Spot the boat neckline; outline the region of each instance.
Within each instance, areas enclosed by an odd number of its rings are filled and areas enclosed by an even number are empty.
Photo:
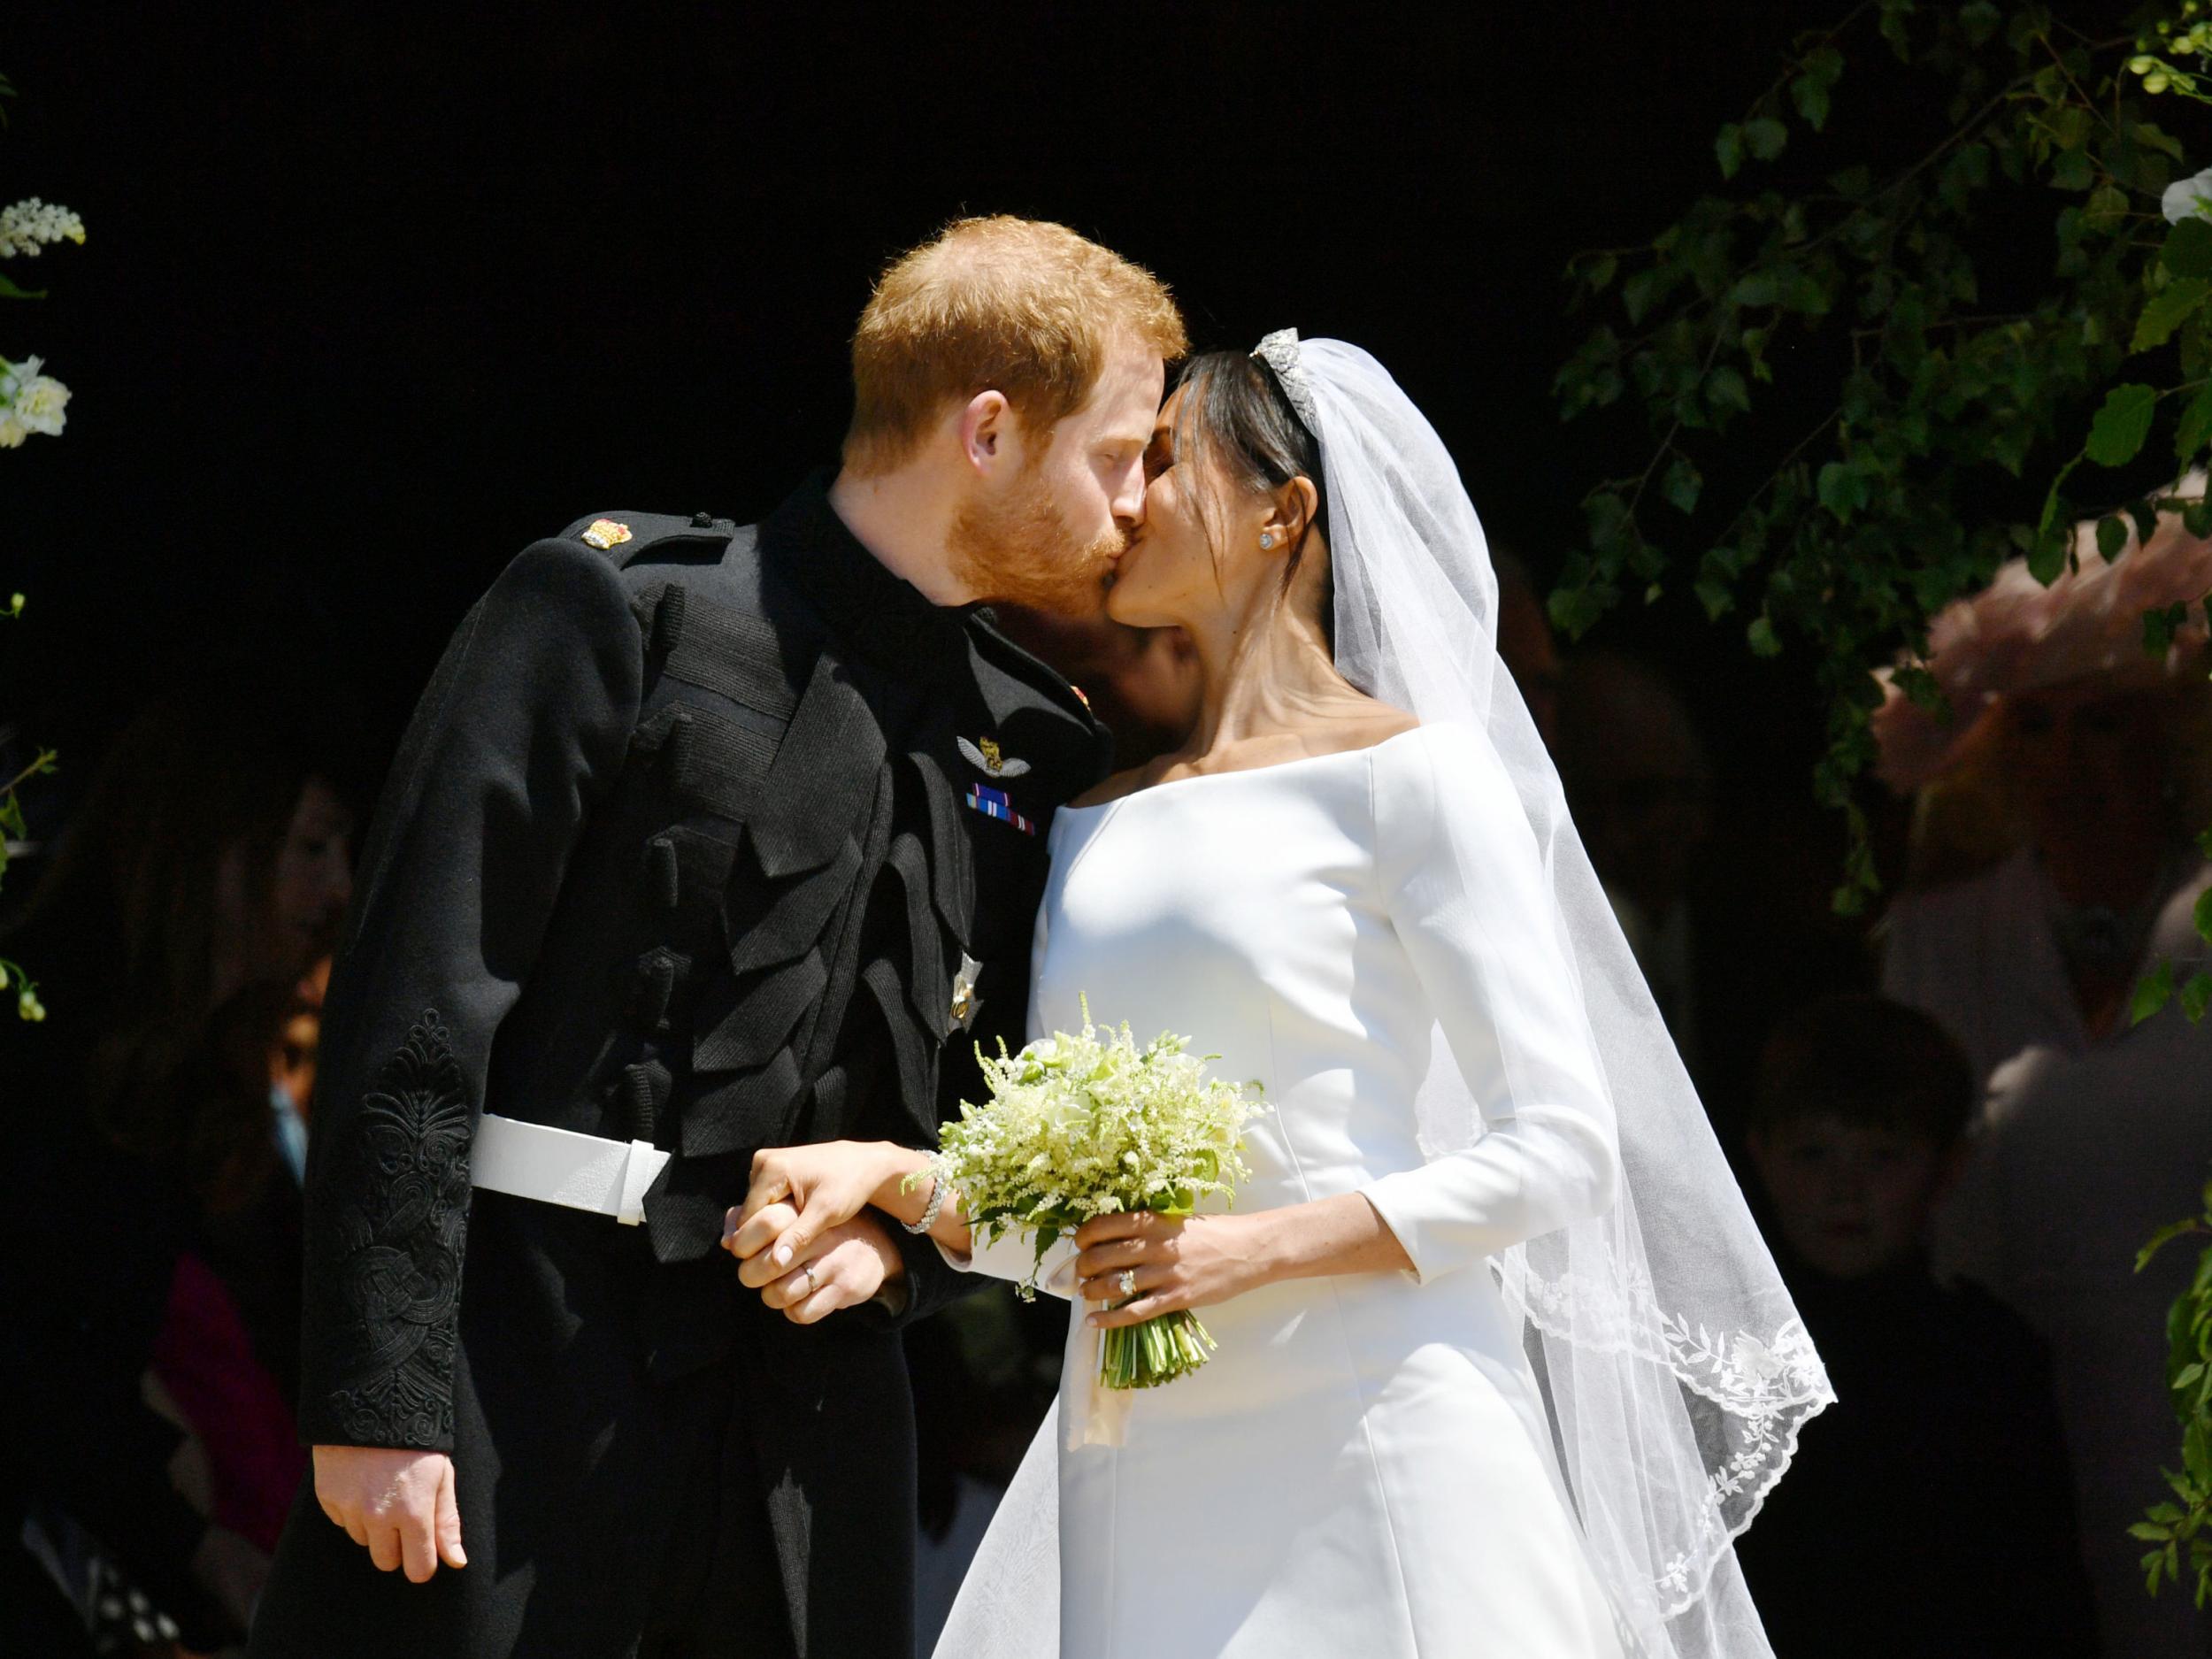
[[[1057,808],[1057,814],[1095,812],[1120,805],[1137,797],[1194,783],[1279,772],[1300,766],[1370,755],[1394,743],[1415,736],[1429,728],[1424,722],[1369,744],[1255,766],[1231,769],[1212,772],[1202,772],[1168,779],[1085,806],[1070,803]]]

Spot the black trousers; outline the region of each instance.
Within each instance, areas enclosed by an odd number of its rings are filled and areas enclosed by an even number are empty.
[[[720,1463],[701,1458],[677,1505],[664,1572],[654,1588],[637,1659],[792,1659],[791,1625],[780,1582],[749,1425],[733,1419],[727,1425]]]
[[[781,1659],[793,1642],[757,1456],[758,1409],[743,1361],[727,1356],[657,1379],[639,1343],[639,1310],[670,1275],[728,1273],[723,1260],[671,1269],[636,1258],[642,1240],[598,1217],[481,1194],[472,1218],[454,1391],[457,1492],[468,1565],[419,1585],[376,1570],[366,1551],[327,1519],[307,1486],[297,1498],[255,1621],[251,1659]]]
[[[455,1467],[469,1566],[457,1571],[444,1567],[425,1586],[376,1570],[367,1553],[323,1514],[309,1485],[302,1487],[249,1647],[251,1659],[787,1659],[792,1649],[789,1623],[750,1447],[727,1363],[672,1383],[661,1457],[607,1471],[641,1494],[618,1536],[593,1536],[610,1524],[599,1504],[568,1511],[549,1495],[520,1525],[499,1486],[516,1486],[483,1437],[464,1426]]]

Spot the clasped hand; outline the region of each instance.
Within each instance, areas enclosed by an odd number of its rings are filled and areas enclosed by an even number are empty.
[[[833,1142],[764,1150],[756,1155],[747,1200],[726,1215],[722,1245],[740,1260],[740,1282],[760,1292],[764,1302],[797,1324],[813,1324],[834,1311],[867,1302],[904,1277],[903,1259],[880,1221],[865,1213],[889,1166],[872,1143]]]

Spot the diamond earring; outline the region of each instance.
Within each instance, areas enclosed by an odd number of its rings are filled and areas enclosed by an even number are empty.
[[[1260,544],[1264,549],[1271,549],[1275,541],[1272,533],[1263,533],[1260,539]]]

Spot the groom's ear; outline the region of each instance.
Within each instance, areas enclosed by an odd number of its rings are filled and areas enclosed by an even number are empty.
[[[988,388],[972,398],[960,413],[958,433],[963,457],[972,470],[981,477],[989,478],[1011,464],[1018,465],[1018,436],[1015,432],[1010,404],[1002,393]]]

